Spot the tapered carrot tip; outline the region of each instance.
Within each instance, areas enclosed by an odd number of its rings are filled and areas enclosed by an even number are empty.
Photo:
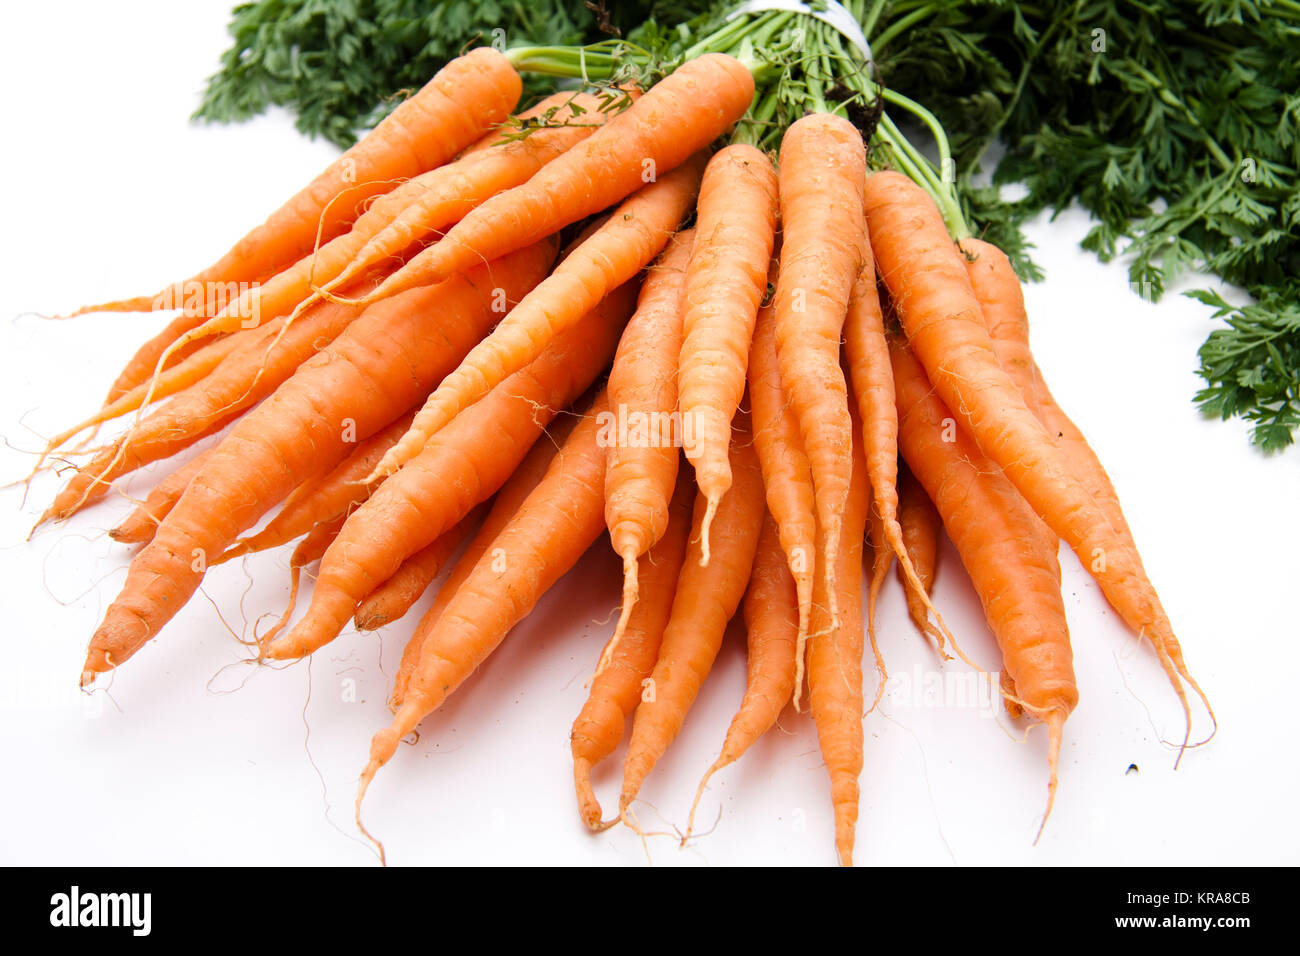
[[[728,757],[725,746],[724,751],[707,771],[699,784],[689,815],[687,828],[681,839],[680,845],[685,846],[693,833],[695,820],[699,805],[708,783],[712,776],[719,770],[731,763],[733,758]]]
[[[701,526],[701,554],[700,567],[707,567],[710,560],[710,529],[718,508],[718,501],[716,497],[710,496],[707,501],[705,514]]]
[[[835,813],[836,847],[839,864],[845,867],[852,867],[857,817],[856,805],[847,807],[837,807]]]
[[[620,616],[613,634],[603,651],[592,679],[599,677],[609,664],[626,629],[633,609],[639,597],[638,566],[638,559],[634,551],[630,550],[623,554],[624,570],[624,581]]]
[[[1066,714],[1061,709],[1055,709],[1045,719],[1049,732],[1049,769],[1048,800],[1043,818],[1034,840],[1035,846],[1041,837],[1053,807],[1058,785],[1059,756],[1063,737],[1063,730]]]
[[[363,772],[360,779],[354,810],[355,822],[359,830],[375,847],[379,855],[381,865],[386,867],[386,853],[383,843],[370,833],[362,821],[361,812],[362,803],[369,785],[382,762],[372,759]]]
[[[597,799],[590,779],[591,763],[587,758],[574,758],[574,780],[580,815],[587,827],[593,832],[603,832],[618,822],[618,816],[606,821],[602,819],[602,809]]]

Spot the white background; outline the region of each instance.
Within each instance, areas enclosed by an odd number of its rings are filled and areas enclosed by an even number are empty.
[[[1153,307],[1130,293],[1122,265],[1103,266],[1077,246],[1087,218],[1074,212],[1030,229],[1049,281],[1027,289],[1035,349],[1052,387],[1107,463],[1193,671],[1215,703],[1221,727],[1212,744],[1187,755],[1177,773],[1167,740],[1181,736],[1181,714],[1148,646],[1138,647],[1069,553],[1062,558],[1082,701],[1067,725],[1057,806],[1040,844],[1032,845],[1045,797],[1045,741],[984,706],[920,694],[939,668],[909,623],[893,578],[880,615],[884,653],[898,681],[868,720],[857,857],[859,864],[1184,864],[1298,862],[1294,704],[1298,655],[1295,557],[1300,534],[1300,456],[1263,457],[1248,447],[1244,425],[1204,421],[1193,408],[1195,350],[1211,326],[1205,308],[1177,296]],[[281,671],[251,669],[231,634],[280,609],[287,591],[286,552],[218,569],[163,634],[91,698],[75,690],[87,639],[121,584],[130,552],[104,535],[160,475],[151,469],[72,522],[22,541],[56,487],[52,476],[0,494],[0,580],[6,613],[0,674],[0,750],[7,779],[0,791],[0,862],[59,864],[375,864],[351,823],[351,801],[370,735],[386,723],[385,694],[413,616],[376,635],[346,634],[310,662]],[[41,437],[94,409],[120,366],[163,317],[96,315],[58,323],[32,315],[155,289],[208,263],[324,166],[336,151],[300,137],[283,114],[234,127],[194,127],[187,119],[226,39],[227,2],[171,3],[20,5],[8,9],[0,92],[8,133],[0,158],[6,212],[0,238],[0,428],[0,479],[21,478]],[[377,778],[365,814],[395,863],[645,864],[646,852],[625,828],[589,836],[575,814],[567,738],[617,599],[617,569],[601,543]],[[716,776],[700,815],[716,828],[685,851],[663,835],[646,844],[654,864],[833,863],[828,787],[809,720],[789,713],[740,763]],[[734,628],[683,732],[646,786],[640,819],[657,830],[683,825],[699,776],[711,762],[744,688],[743,635]],[[934,599],[969,652],[991,670],[998,659],[963,571],[946,550]],[[615,800],[621,752],[596,775],[601,797]],[[344,701],[345,680],[355,680],[359,702]],[[960,664],[942,671],[969,682]]]

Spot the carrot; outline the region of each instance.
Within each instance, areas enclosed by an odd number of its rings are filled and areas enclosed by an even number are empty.
[[[410,677],[418,663],[423,639],[431,630],[439,615],[496,537],[514,517],[519,508],[544,475],[558,450],[566,440],[576,420],[573,416],[563,415],[551,425],[543,436],[536,441],[522,462],[492,499],[490,510],[439,590],[432,605],[405,646],[394,681],[394,688],[390,698],[390,709],[396,711],[401,705]]]
[[[736,416],[731,447],[733,488],[723,499],[715,517],[718,545],[708,566],[701,564],[702,540],[700,535],[708,501],[701,493],[696,497],[686,558],[678,578],[670,618],[663,634],[658,660],[647,685],[650,690],[637,706],[626,759],[619,808],[624,819],[647,776],[676,736],[719,650],[727,624],[738,608],[749,580],[763,518],[762,474],[753,448],[748,416],[742,411]]]
[[[967,255],[967,271],[986,320],[995,353],[1003,367],[1019,388],[1028,406],[1034,410],[1079,479],[1105,513],[1114,531],[1136,550],[1131,530],[1122,510],[1115,490],[1104,468],[1080,431],[1053,399],[1029,346],[1029,324],[1019,280],[1005,254],[994,245],[975,239],[966,239],[960,244]]]
[[[354,617],[358,631],[375,630],[401,618],[422,595],[466,537],[479,523],[487,509],[485,501],[472,510],[452,528],[441,535],[431,544],[407,558],[393,575],[369,594],[360,604]]]
[[[881,274],[889,288],[912,348],[945,405],[957,413],[982,453],[999,466],[1036,513],[1071,547],[1130,629],[1150,639],[1182,706],[1187,726],[1179,757],[1190,741],[1191,713],[1184,682],[1194,690],[1214,720],[1209,701],[1189,673],[1168,617],[1133,548],[1112,526],[1104,510],[1074,474],[1068,460],[1052,440],[998,362],[961,255],[949,237],[937,208],[923,191],[900,173],[873,173],[866,183],[867,213]]]
[[[770,303],[759,310],[748,368],[749,394],[752,407],[755,449],[761,465],[767,508],[777,525],[782,547],[795,583],[799,618],[792,704],[799,710],[804,674],[805,653],[813,594],[816,524],[812,477],[796,415],[783,392],[777,359],[775,307]]]
[[[824,761],[829,775],[835,823],[835,844],[840,865],[851,866],[860,793],[859,779],[864,763],[862,665],[863,635],[861,598],[864,532],[868,518],[871,496],[861,439],[852,440],[850,490],[843,515],[842,535],[833,559],[839,563],[836,576],[818,576],[808,652],[809,703]],[[837,621],[831,616],[831,602],[825,590],[833,579],[840,591],[837,603],[840,613]]]
[[[694,828],[695,814],[708,782],[716,772],[738,760],[777,720],[785,703],[792,698],[795,681],[799,608],[794,579],[789,570],[774,518],[768,512],[764,517],[750,579],[743,602],[748,652],[746,689],[739,708],[728,729],[719,755],[700,781],[683,842],[688,840]]]
[[[396,441],[409,425],[414,413],[413,409],[356,445],[354,450],[332,470],[309,477],[293,490],[275,516],[255,535],[239,539],[213,563],[222,563],[249,553],[254,553],[282,545],[306,533],[317,524],[348,513],[368,498],[373,489],[361,482],[386,450]]]
[[[579,92],[559,92],[518,116],[522,123],[533,120],[544,125],[532,128],[523,139],[506,140],[506,130],[492,132],[472,147],[457,161],[420,178],[427,180],[415,198],[381,230],[375,232],[353,256],[344,269],[328,282],[320,281],[320,292],[327,293],[358,276],[366,269],[455,222],[495,194],[523,184],[541,168],[590,135],[608,118],[601,97]],[[415,260],[390,275],[382,286],[362,298],[372,301],[430,281]]]
[[[539,483],[491,545],[504,562],[485,554],[431,627],[401,707],[391,725],[372,738],[369,760],[360,778],[356,802],[357,823],[364,833],[359,811],[366,791],[376,772],[393,756],[400,741],[441,704],[496,649],[512,627],[525,617],[548,589],[576,563],[602,532],[604,451],[597,442],[597,415],[608,407],[602,391],[585,418],[575,428]]]
[[[138,386],[145,384],[153,374],[164,350],[177,338],[195,324],[193,317],[183,311],[181,315],[173,319],[158,333],[145,342],[133,355],[114,381],[107,394],[103,404],[107,407]],[[198,350],[217,343],[195,341],[188,348],[178,349],[172,355],[171,364],[178,364]]]
[[[290,561],[290,590],[285,609],[277,622],[266,634],[254,635],[259,649],[285,627],[291,618],[295,607],[300,586],[302,570],[320,559],[341,530],[347,515],[343,514],[320,522],[313,526],[294,549]]]
[[[391,474],[417,454],[427,441],[459,413],[512,374],[533,361],[554,338],[589,313],[611,291],[632,279],[662,250],[695,200],[705,159],[701,153],[625,201],[606,222],[564,258],[544,281],[468,355],[458,368],[440,384],[419,411],[407,435],[390,450],[371,477],[376,478]]]
[[[47,444],[46,453],[53,451],[83,431],[124,416],[142,407],[146,399],[156,402],[181,392],[206,378],[230,356],[245,347],[250,339],[237,335],[228,335],[209,343],[159,374],[151,393],[147,384],[129,389],[103,405],[96,412],[52,437]]]
[[[222,363],[167,404],[133,425],[129,433],[98,455],[74,476],[56,497],[46,516],[64,519],[105,492],[112,481],[151,462],[172,456],[204,435],[213,433],[275,390],[305,362],[331,342],[362,312],[361,308],[324,303],[303,316],[300,322],[280,337],[280,326],[274,324],[227,338],[238,347]],[[423,308],[439,294],[431,291],[422,296],[414,294],[375,313],[376,317],[386,313],[396,320],[410,311]]]
[[[941,522],[933,503],[904,463],[898,470],[898,516],[903,543],[924,593],[931,593],[936,573]],[[935,640],[937,648],[943,649],[943,636],[930,621],[927,608],[907,582],[901,562],[898,566],[898,576],[904,587],[909,616],[917,629]]]
[[[1015,704],[1049,727],[1049,798],[1044,823],[1054,801],[1064,722],[1079,700],[1061,588],[1057,539],[1043,535],[1041,521],[1011,483],[980,451],[973,439],[962,430],[945,435],[945,423],[952,416],[909,348],[896,338],[890,341],[900,425],[900,449],[935,506],[981,600],[987,620],[1000,648]]]
[[[945,642],[953,640],[908,555],[898,515],[897,432],[898,428],[890,359],[885,333],[884,315],[877,288],[876,267],[869,234],[863,233],[862,266],[850,302],[845,327],[845,356],[862,432],[864,453],[874,500],[868,523],[873,532],[873,574],[869,592],[867,618],[873,646],[878,652],[874,628],[876,600],[893,557],[897,557],[909,607],[916,602],[938,623],[922,629],[935,636],[942,655]]]
[[[605,829],[618,819],[602,823],[602,811],[591,782],[591,769],[616,749],[624,734],[627,718],[633,713],[656,662],[664,630],[668,622],[674,598],[677,579],[684,562],[690,528],[694,487],[687,471],[679,469],[674,493],[667,507],[667,524],[659,538],[638,560],[638,575],[646,597],[638,601],[622,626],[602,650],[600,666],[592,680],[588,697],[573,725],[570,738],[576,792],[581,818],[591,830]]]
[[[156,532],[155,538],[133,561],[124,587],[92,638],[82,679],[83,687],[136,652],[185,604],[202,580],[210,556],[217,556],[308,476],[331,468],[351,451],[350,434],[367,438],[409,408],[464,355],[493,319],[494,280],[514,302],[544,274],[554,256],[554,244],[544,243],[445,283],[427,309],[411,315],[395,308],[368,310],[327,348],[311,359],[227,435]]]
[[[442,240],[415,260],[427,282],[437,282],[483,260],[494,258],[612,206],[702,150],[740,118],[752,103],[755,87],[749,70],[739,61],[724,54],[712,53],[687,61],[595,133],[546,166],[524,184],[499,195],[475,209],[450,230]]]
[[[702,561],[709,563],[709,530],[720,501],[732,483],[727,462],[732,420],[745,389],[748,358],[758,309],[764,296],[775,237],[778,197],[777,175],[766,155],[752,146],[739,144],[726,147],[709,161],[702,180],[697,209],[696,239],[687,273],[684,299],[683,334],[678,376],[679,404],[683,423],[689,422],[691,439],[685,446],[685,455],[695,468],[696,483],[709,502],[702,526]]]
[[[488,396],[460,415],[406,466],[383,483],[367,501],[351,515],[339,537],[324,558],[308,612],[289,633],[266,648],[268,656],[279,659],[304,656],[332,640],[353,615],[360,600],[397,570],[405,559],[433,541],[504,484],[551,419],[575,400],[601,373],[612,356],[618,335],[632,307],[635,289],[623,285],[584,319],[556,338],[537,360],[501,383]]]
[[[489,47],[481,47],[451,61],[415,94],[239,242],[212,266],[154,296],[85,307],[76,313],[149,309],[154,301],[184,302],[194,288],[214,283],[258,282],[310,253],[318,240],[328,241],[347,229],[366,200],[387,191],[395,183],[444,164],[495,124],[505,119],[523,91],[521,80],[504,55]]]
[[[210,450],[195,456],[188,462],[159,481],[137,508],[115,528],[109,531],[109,536],[120,543],[145,543],[151,539],[158,523],[168,514],[191,480],[203,466],[210,454]]]
[[[639,560],[664,534],[669,522],[669,504],[677,476],[682,429],[677,408],[677,365],[682,336],[682,297],[686,270],[694,241],[693,229],[677,234],[647,276],[640,292],[637,309],[619,341],[607,387],[610,407],[616,418],[627,423],[627,439],[607,442],[606,500],[605,515],[612,547],[623,563],[624,579],[619,620],[595,671],[599,676],[617,648],[638,599]]]
[[[782,137],[780,191],[783,240],[775,302],[777,353],[782,385],[795,411],[811,470],[818,526],[825,531],[822,541],[831,620],[837,621],[834,555],[839,554],[839,531],[850,480],[852,435],[846,383],[839,362],[841,336],[852,290],[861,268],[863,244],[862,187],[865,174],[865,150],[860,134],[848,120],[831,114],[811,114],[793,123]]]

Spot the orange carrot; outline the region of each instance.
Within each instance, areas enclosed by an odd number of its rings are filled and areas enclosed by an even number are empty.
[[[469,354],[457,369],[441,383],[419,411],[407,435],[382,460],[372,478],[391,474],[417,454],[427,441],[460,412],[538,356],[550,341],[591,311],[611,291],[632,279],[662,250],[695,200],[705,159],[701,153],[625,201],[605,223],[568,254],[542,283]]]
[[[383,483],[350,518],[322,564],[307,614],[291,631],[266,648],[268,656],[279,659],[304,656],[332,640],[353,615],[359,602],[375,587],[392,575],[407,557],[431,543],[504,483],[555,414],[572,403],[601,373],[612,356],[620,332],[633,304],[635,289],[623,285],[580,322],[557,337],[534,362],[512,375],[435,437],[417,457]]]
[[[753,447],[748,417],[743,411],[737,414],[731,447],[733,486],[716,513],[717,546],[707,567],[702,564],[701,530],[708,502],[701,493],[695,500],[687,557],[678,578],[671,613],[648,687],[652,689],[637,706],[626,759],[620,802],[620,816],[625,818],[646,777],[677,735],[720,648],[726,626],[740,604],[751,574],[763,516],[762,475]]]
[[[746,689],[739,708],[728,729],[719,755],[699,784],[683,843],[691,836],[697,808],[708,782],[716,772],[739,759],[777,720],[785,703],[792,698],[795,681],[798,626],[798,605],[794,579],[790,573],[774,519],[768,512],[764,518],[750,578],[743,605],[748,652]]]
[[[832,557],[840,564],[833,579],[827,574],[817,578],[808,655],[809,702],[830,784],[835,823],[835,844],[840,865],[851,866],[860,793],[859,780],[864,761],[862,666],[863,636],[861,597],[864,535],[871,496],[861,441],[855,438],[851,452],[851,477],[838,550]],[[831,617],[829,596],[824,592],[832,579],[840,589],[838,622]]]
[[[898,515],[903,543],[924,592],[931,593],[937,569],[939,540],[941,522],[932,502],[905,464],[898,468]],[[943,636],[929,620],[928,610],[908,583],[900,562],[897,575],[904,586],[909,616],[917,629],[935,640],[938,648],[943,648]]]
[[[767,508],[776,523],[787,562],[795,582],[799,614],[793,704],[799,710],[804,674],[805,649],[810,620],[814,579],[816,523],[812,477],[796,415],[783,390],[777,359],[775,308],[770,304],[759,310],[748,368],[749,392],[753,415],[754,443],[762,470]]]
[[[677,476],[682,436],[677,408],[677,363],[682,337],[682,298],[685,274],[694,241],[694,231],[679,232],[649,272],[640,292],[637,308],[619,342],[607,386],[610,408],[616,419],[627,423],[626,439],[607,441],[606,503],[605,514],[612,547],[623,563],[624,577],[620,617],[595,673],[600,674],[617,648],[639,596],[638,561],[663,535],[669,522],[669,504]]]
[[[1054,400],[1029,347],[1029,324],[1019,280],[1005,254],[994,245],[974,239],[966,239],[961,244],[968,257],[967,270],[987,324],[995,353],[1003,367],[1019,388],[1028,406],[1034,410],[1071,466],[1074,476],[1079,479],[1105,513],[1114,531],[1136,550],[1131,531],[1113,486],[1104,468],[1080,431]]]
[[[256,534],[238,540],[213,563],[222,563],[245,554],[258,552],[282,545],[306,533],[316,525],[347,514],[368,498],[373,489],[361,482],[381,456],[404,432],[414,414],[412,409],[356,445],[351,454],[330,471],[311,476],[294,489],[275,516]]]
[[[65,519],[87,503],[103,495],[112,481],[149,463],[166,458],[219,429],[272,392],[312,356],[331,342],[361,313],[361,308],[324,303],[309,312],[280,338],[277,324],[227,337],[236,347],[226,360],[167,404],[134,424],[128,433],[82,468],[57,495],[46,516]],[[430,291],[424,295],[413,294],[374,313],[398,317],[425,306],[438,294]],[[141,386],[131,394],[143,393],[149,386]],[[173,370],[179,374],[187,363]]]
[[[691,440],[685,445],[685,454],[695,468],[696,482],[708,503],[702,527],[702,560],[707,564],[710,556],[709,535],[712,520],[731,483],[728,460],[732,420],[745,389],[748,358],[758,309],[764,296],[773,249],[777,214],[777,175],[766,155],[752,146],[738,144],[724,148],[709,161],[701,185],[697,211],[696,238],[687,273],[684,297],[683,335],[678,374],[679,404],[683,423],[689,423]]]
[[[418,664],[422,642],[433,627],[442,611],[496,537],[512,519],[546,472],[560,447],[564,444],[576,420],[573,416],[565,415],[559,417],[534,444],[523,461],[492,499],[491,508],[438,592],[430,609],[422,618],[415,632],[405,646],[394,681],[394,688],[390,698],[390,709],[394,711],[400,708],[411,675]]]
[[[600,130],[539,171],[527,183],[498,195],[468,214],[437,244],[413,261],[428,282],[441,280],[483,260],[494,258],[610,207],[704,149],[743,115],[754,98],[754,82],[748,69],[736,59],[715,52],[688,61],[649,90],[623,112],[611,118]]]
[[[965,431],[945,434],[951,414],[909,348],[899,340],[890,340],[900,426],[900,448],[911,469],[932,500],[982,602],[987,621],[1000,647],[1016,705],[1047,725],[1049,733],[1049,798],[1044,823],[1054,801],[1063,725],[1078,699],[1060,579],[1056,540],[1042,535],[1041,521],[1002,472],[989,462]]]
[[[624,734],[627,718],[633,713],[656,662],[662,638],[671,613],[678,576],[685,559],[695,489],[687,471],[679,469],[674,493],[667,507],[667,525],[657,541],[639,559],[638,575],[646,597],[637,602],[621,632],[613,635],[600,656],[602,662],[592,680],[588,697],[573,725],[570,738],[574,767],[574,779],[580,815],[590,830],[605,829],[618,819],[602,823],[602,810],[594,792],[590,777],[592,768],[616,749]]]
[[[839,362],[841,336],[852,290],[861,268],[863,243],[862,186],[865,173],[865,150],[859,131],[846,119],[830,114],[811,114],[793,123],[782,137],[780,191],[783,240],[775,302],[777,350],[782,385],[795,411],[811,469],[818,526],[823,529],[824,571],[832,621],[837,621],[834,555],[839,553],[839,529],[848,492],[852,442],[847,387]]]
[[[401,618],[422,595],[466,537],[479,523],[487,509],[485,501],[475,508],[448,531],[442,534],[431,544],[407,558],[393,575],[369,594],[359,605],[354,618],[357,629],[361,631],[375,630]]]
[[[115,528],[109,531],[109,536],[120,543],[145,543],[151,539],[158,524],[170,511],[195,475],[203,466],[210,454],[210,450],[195,456],[188,462],[159,481],[137,508]]]
[[[1151,640],[1183,708],[1187,727],[1179,757],[1191,738],[1191,712],[1183,681],[1198,695],[1213,720],[1209,701],[1189,673],[1168,618],[1134,548],[1115,531],[1105,511],[1074,475],[1069,461],[1053,441],[998,362],[961,254],[949,237],[937,208],[923,191],[900,173],[873,173],[866,182],[867,212],[881,274],[889,288],[912,348],[945,405],[953,410],[985,456],[998,465],[1037,514],[1071,547],[1130,628]]]
[[[522,92],[521,79],[504,55],[489,47],[479,47],[448,63],[417,94],[405,101],[374,129],[229,250],[220,260],[191,278],[175,284],[157,295],[86,307],[76,312],[148,310],[158,301],[177,303],[185,301],[194,289],[217,283],[259,282],[308,254],[319,240],[328,241],[346,230],[368,199],[388,191],[393,183],[442,165],[507,116]]]
[[[372,738],[369,761],[361,776],[356,803],[358,827],[361,803],[375,772],[394,755],[400,739],[415,730],[421,720],[436,709],[496,649],[512,627],[525,617],[548,589],[576,563],[603,531],[603,497],[604,451],[597,442],[597,415],[608,407],[602,391],[585,418],[575,428],[539,483],[491,546],[504,560],[485,554],[434,623],[423,644],[418,667],[413,674],[402,705],[391,725]]]
[[[341,272],[327,283],[317,277],[324,293],[350,281],[366,269],[458,221],[478,205],[503,191],[523,184],[541,168],[590,135],[607,119],[600,97],[580,92],[559,92],[519,115],[521,121],[535,120],[546,125],[535,127],[523,139],[505,140],[505,129],[490,133],[455,162],[422,177],[422,190],[382,229],[374,232]],[[380,288],[365,296],[364,301],[373,301],[431,281],[415,259],[389,277]]]
[[[874,628],[876,600],[892,560],[896,555],[910,606],[917,602],[938,624],[924,629],[935,636],[941,654],[946,640],[952,640],[940,615],[934,607],[904,545],[898,513],[897,438],[898,427],[890,359],[885,333],[884,316],[877,289],[875,260],[869,235],[863,234],[862,265],[849,306],[845,329],[845,355],[862,433],[864,453],[874,500],[868,523],[873,532],[873,572],[868,601],[867,621],[873,647],[878,651]]]
[[[81,683],[86,686],[99,674],[120,665],[155,635],[198,589],[210,559],[222,553],[237,537],[310,475],[331,468],[351,451],[350,436],[368,437],[413,405],[442,374],[455,365],[494,318],[491,274],[510,300],[515,302],[545,273],[554,255],[554,245],[546,242],[442,284],[431,308],[412,315],[396,309],[369,310],[323,351],[318,353],[227,435],[156,532],[155,538],[133,561],[123,590],[92,638]]]

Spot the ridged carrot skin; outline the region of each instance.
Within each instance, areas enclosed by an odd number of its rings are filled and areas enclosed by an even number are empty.
[[[487,509],[486,501],[475,508],[448,531],[439,536],[433,543],[408,557],[393,575],[375,589],[361,602],[354,616],[355,625],[359,631],[375,630],[400,619],[423,595],[428,587],[464,540],[478,525]]]
[[[564,257],[548,277],[496,327],[436,389],[417,414],[409,432],[384,458],[372,477],[377,478],[394,472],[418,453],[427,441],[464,409],[541,354],[550,341],[587,315],[607,294],[637,276],[663,249],[695,201],[706,157],[700,153],[623,202],[603,225]]]
[[[682,340],[682,311],[685,276],[695,236],[693,229],[677,233],[648,273],[640,292],[637,309],[620,339],[607,386],[611,414],[627,425],[627,435],[608,442],[605,516],[613,549],[623,562],[624,580],[619,620],[597,668],[599,674],[616,650],[639,596],[639,560],[663,535],[669,522],[669,508],[681,458],[678,448],[683,440],[677,397],[678,355]]]
[[[305,656],[334,639],[351,618],[362,599],[397,570],[408,556],[427,546],[503,485],[552,418],[584,392],[607,366],[634,301],[635,289],[626,285],[616,290],[583,320],[555,338],[538,359],[497,386],[490,394],[460,415],[401,470],[388,478],[352,516],[323,560],[308,612],[289,632],[266,648],[268,657],[281,659]]]
[[[573,725],[570,739],[579,814],[591,830],[603,829],[617,820],[602,823],[602,811],[589,778],[593,767],[614,752],[623,738],[627,721],[643,696],[645,680],[652,674],[672,608],[678,576],[685,561],[695,490],[688,471],[680,468],[667,511],[668,522],[658,541],[638,559],[638,577],[644,596],[638,600],[616,642],[613,636],[600,656],[604,663],[592,679],[589,695]]]
[[[777,525],[783,550],[795,582],[799,617],[793,702],[798,710],[803,683],[806,642],[810,621],[816,560],[816,520],[812,477],[796,414],[782,387],[776,348],[776,322],[774,306],[770,304],[759,310],[748,368],[749,393],[752,410],[755,449],[761,465],[767,508]]]
[[[851,453],[851,476],[840,541],[834,560],[839,564],[834,580],[840,591],[838,602],[839,620],[831,618],[826,574],[817,578],[808,655],[809,704],[830,783],[834,820],[836,852],[841,865],[851,867],[860,797],[859,779],[864,765],[863,622],[861,594],[863,575],[863,543],[871,497],[860,438],[855,437]]]
[[[389,705],[394,712],[400,708],[410,677],[418,663],[423,641],[433,630],[439,616],[496,537],[514,517],[548,469],[559,448],[563,446],[576,422],[574,416],[562,415],[551,424],[546,431],[534,444],[523,461],[492,499],[491,508],[440,588],[429,610],[424,614],[404,649],[395,678]]]
[[[159,481],[137,508],[115,528],[109,531],[109,537],[120,543],[147,543],[152,537],[158,525],[179,499],[192,478],[203,466],[210,454],[210,450],[195,456],[188,462]]]
[[[462,219],[431,252],[425,266],[431,281],[438,281],[486,258],[494,258],[614,205],[708,146],[745,114],[752,103],[755,87],[747,67],[729,55],[712,53],[688,61],[637,99],[628,109],[609,120],[600,130],[542,169],[526,183],[493,198]]]
[[[408,425],[415,412],[411,409],[374,434],[357,443],[353,451],[332,470],[310,476],[295,488],[272,519],[254,535],[239,539],[213,563],[222,563],[246,554],[259,552],[285,544],[307,533],[318,524],[346,514],[366,500],[374,489],[361,482],[385,451],[395,443]]]
[[[374,775],[395,753],[400,740],[446,700],[500,644],[513,626],[525,617],[539,600],[600,536],[603,529],[604,450],[597,443],[597,415],[608,407],[602,391],[584,419],[578,423],[533,492],[491,545],[501,558],[485,554],[439,616],[426,640],[403,702],[392,723],[372,738],[369,761],[362,774],[356,801],[358,824],[362,799]]]
[[[852,292],[861,270],[864,242],[863,183],[866,172],[865,149],[860,133],[847,119],[830,114],[812,114],[793,123],[782,137],[780,187],[782,247],[775,301],[777,349],[782,385],[796,413],[812,475],[818,527],[824,530],[822,563],[832,619],[836,619],[835,555],[839,550],[839,527],[848,493],[851,465],[852,426],[849,414],[847,385],[840,364],[840,344]]]
[[[709,534],[712,517],[731,484],[729,465],[730,425],[746,388],[746,372],[757,312],[765,294],[774,244],[778,205],[778,176],[766,154],[751,146],[739,144],[726,147],[709,160],[702,180],[697,207],[696,238],[688,267],[684,297],[683,333],[678,372],[679,405],[683,422],[690,422],[690,440],[683,448],[695,471],[696,483],[710,504],[703,525],[702,560],[709,560]]]
[[[86,307],[75,313],[111,310],[149,310],[155,300],[184,301],[186,287],[193,283],[260,282],[311,252],[318,239],[326,242],[346,230],[370,198],[388,191],[397,183],[444,164],[510,114],[522,91],[521,78],[503,54],[490,47],[479,47],[451,61],[369,133],[236,244],[212,266],[156,295]]]
[[[1042,522],[1002,472],[981,453],[972,438],[960,429],[944,434],[951,414],[907,345],[893,338],[891,346],[900,428],[900,451],[933,502],[981,600],[987,620],[999,646],[1017,705],[1049,726],[1049,813],[1056,787],[1058,762],[1064,722],[1079,700],[1061,586],[1057,541],[1042,534]]]
[[[1186,718],[1185,748],[1190,737],[1191,714],[1184,682],[1195,691],[1213,719],[1207,699],[1190,674],[1168,618],[1134,548],[1115,531],[1104,509],[1075,475],[1069,459],[1055,443],[998,362],[962,257],[932,200],[905,176],[890,172],[872,173],[866,184],[867,215],[881,276],[890,290],[909,343],[945,405],[953,411],[985,456],[999,467],[1035,512],[1067,543],[1096,580],[1108,600],[1132,630],[1150,639],[1178,697]]]
[[[513,255],[491,274],[486,266],[443,284],[431,308],[413,315],[394,308],[369,311],[308,362],[228,434],[156,532],[155,538],[133,561],[123,589],[92,638],[82,678],[85,687],[99,674],[120,665],[153,637],[189,599],[202,581],[208,563],[308,476],[331,468],[353,449],[348,436],[368,437],[416,403],[465,353],[497,316],[492,310],[494,285],[515,302],[544,275],[554,257],[554,243],[544,243]]]
[[[717,545],[708,566],[703,565],[700,533],[708,502],[701,493],[696,496],[687,555],[678,578],[670,618],[663,635],[658,660],[649,679],[653,693],[647,693],[637,707],[627,753],[619,807],[622,817],[639,792],[642,784],[677,735],[719,651],[727,624],[738,608],[750,578],[763,516],[762,474],[753,447],[748,415],[737,414],[731,446],[733,489],[722,501],[715,518]]]

